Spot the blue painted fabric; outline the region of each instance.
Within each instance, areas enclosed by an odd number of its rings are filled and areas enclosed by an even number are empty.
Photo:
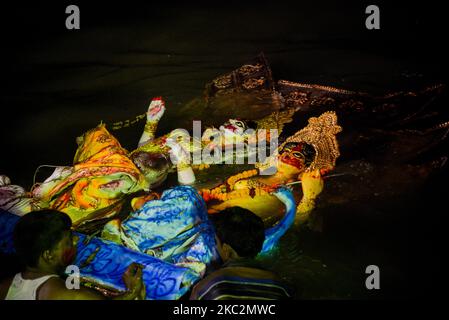
[[[78,244],[76,260],[74,264],[80,267],[80,273],[83,278],[107,287],[111,287],[120,290],[125,290],[125,286],[122,280],[122,276],[129,265],[133,262],[141,263],[144,267],[143,272],[143,280],[145,284],[147,293],[147,299],[164,300],[172,300],[177,299],[187,292],[192,285],[200,279],[199,275],[188,268],[177,266],[139,252],[134,251],[123,246],[97,238],[93,238],[86,244],[83,243],[87,236],[78,234],[80,237]],[[90,255],[94,255],[94,260],[88,261]]]
[[[203,199],[194,188],[187,186],[178,186],[164,191],[160,199],[148,201],[138,210],[132,213],[121,225],[121,236],[126,238],[125,243],[133,243],[140,251],[154,256],[176,265],[186,266],[198,273],[203,274],[207,265],[219,256],[216,250],[214,227],[208,218],[206,205]]]
[[[20,218],[20,217],[14,214],[8,212],[0,208],[0,251],[6,254],[11,254],[15,252],[13,244],[13,233],[14,227],[17,222]]]

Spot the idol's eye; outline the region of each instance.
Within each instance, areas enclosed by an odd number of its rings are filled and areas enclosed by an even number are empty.
[[[237,121],[234,123],[238,126],[243,128],[244,126],[243,122],[239,121]]]
[[[297,158],[299,159],[304,158],[304,156],[301,152],[295,151],[291,153],[293,154],[292,155]]]

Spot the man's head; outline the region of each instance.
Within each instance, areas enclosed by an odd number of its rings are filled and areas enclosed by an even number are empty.
[[[209,217],[214,225],[216,230],[217,248],[223,261],[233,258],[241,257],[242,258],[253,258],[261,251],[265,237],[265,231],[262,219],[249,210],[239,207],[231,207]]]
[[[71,221],[68,215],[54,210],[43,210],[29,213],[22,217],[18,222],[14,230],[14,245],[17,253],[27,267],[31,267],[39,269],[53,270],[55,272],[62,273],[68,265],[72,263],[76,254],[76,247],[71,228]]]

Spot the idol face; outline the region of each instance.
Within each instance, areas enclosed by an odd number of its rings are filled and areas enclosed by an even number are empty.
[[[248,127],[245,121],[238,119],[230,119],[222,125],[219,129],[226,134],[226,133],[236,135],[243,135],[245,131]]]
[[[218,145],[225,146],[228,144],[232,144],[236,142],[242,142],[249,137],[246,131],[249,128],[246,121],[239,119],[229,119],[217,129],[213,127],[205,130],[202,136],[201,140],[204,144],[208,144],[212,148]],[[231,138],[228,141],[227,138]]]
[[[296,168],[299,172],[303,172],[312,162],[315,155],[315,151],[312,147],[305,143],[287,143],[282,149],[279,154],[279,159],[282,163]]]
[[[290,143],[286,145],[283,148],[280,153],[279,160],[285,164],[287,164],[296,168],[301,171],[304,169],[305,165],[305,158],[301,151],[302,149],[300,144],[296,144]]]

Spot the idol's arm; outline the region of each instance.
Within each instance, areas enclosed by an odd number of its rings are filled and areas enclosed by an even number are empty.
[[[159,97],[153,98],[148,108],[147,115],[147,121],[145,125],[144,130],[139,141],[138,145],[139,147],[145,144],[154,139],[158,123],[165,111],[165,102]]]
[[[304,173],[301,178],[302,184],[303,196],[296,210],[295,224],[299,224],[305,222],[308,218],[311,212],[315,207],[315,202],[318,195],[322,192],[324,185],[323,180],[319,171],[320,170],[315,170],[315,171]]]
[[[185,185],[193,184],[195,181],[195,175],[192,168],[190,158],[190,153],[183,149],[183,147],[178,143],[177,143],[173,137],[169,137],[166,141],[166,146],[170,147],[170,152],[169,150],[170,158],[171,162],[176,165],[177,169],[178,181],[180,184]]]

